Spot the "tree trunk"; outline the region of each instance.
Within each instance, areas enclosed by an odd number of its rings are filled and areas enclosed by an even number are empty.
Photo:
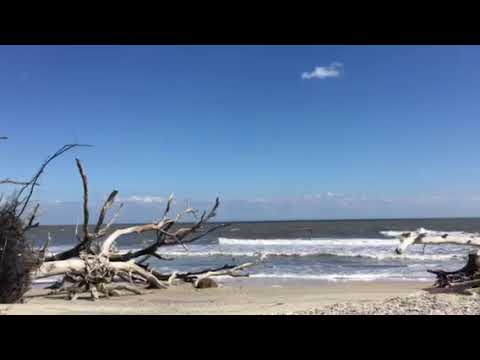
[[[466,285],[471,288],[480,286],[480,257],[477,253],[469,254],[467,262],[465,266],[458,270],[449,272],[442,270],[427,270],[427,271],[436,275],[437,276],[437,280],[434,286],[440,288],[448,288],[453,287],[456,285],[462,287]]]

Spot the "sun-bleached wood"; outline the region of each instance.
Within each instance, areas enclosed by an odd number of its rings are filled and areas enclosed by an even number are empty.
[[[433,232],[421,228],[415,231],[405,231],[397,237],[400,243],[395,251],[397,254],[401,254],[410,246],[415,244],[432,245],[441,245],[446,244],[470,246],[480,248],[480,234],[476,233],[463,233]],[[480,255],[480,249],[478,253]]]

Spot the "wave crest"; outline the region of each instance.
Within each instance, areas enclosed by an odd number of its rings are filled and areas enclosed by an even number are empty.
[[[315,238],[310,240],[302,239],[247,239],[227,238],[219,237],[217,242],[221,245],[230,245],[273,246],[298,245],[309,246],[333,246],[337,245],[344,246],[394,246],[398,244],[397,239],[385,239],[363,238],[341,239],[323,238]]]
[[[334,282],[341,281],[365,281],[386,280],[411,281],[413,280],[418,281],[432,281],[432,277],[417,277],[415,278],[403,276],[395,273],[367,274],[308,274],[286,273],[258,273],[256,274],[250,274],[250,277],[255,278],[289,279],[310,280],[322,280]]]

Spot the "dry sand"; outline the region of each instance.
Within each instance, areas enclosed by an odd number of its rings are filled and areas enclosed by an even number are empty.
[[[127,295],[119,297],[103,298],[95,302],[81,297],[74,301],[68,301],[58,297],[39,297],[43,290],[33,290],[29,293],[25,304],[0,305],[0,314],[35,314],[42,315],[113,314],[117,315],[174,314],[281,314],[306,311],[326,305],[348,302],[362,303],[380,301],[393,296],[404,296],[416,293],[428,285],[424,282],[386,282],[382,281],[372,282],[295,282],[291,281],[263,282],[252,279],[244,279],[225,283],[220,288],[204,289],[198,290],[187,284],[172,287],[166,290],[152,290],[143,295]]]

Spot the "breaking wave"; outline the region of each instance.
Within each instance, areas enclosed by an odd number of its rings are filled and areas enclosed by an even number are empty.
[[[250,277],[255,278],[287,279],[312,280],[322,280],[334,282],[341,281],[363,281],[388,280],[411,281],[414,279],[416,281],[432,281],[432,278],[424,277],[414,277],[416,278],[402,276],[397,273],[387,273],[375,274],[371,273],[367,274],[309,274],[287,273],[258,273],[256,274],[251,274]]]
[[[365,239],[361,238],[345,239],[317,238],[309,240],[303,239],[237,239],[220,237],[217,242],[221,245],[236,245],[267,246],[281,246],[292,245],[296,246],[300,245],[307,246],[332,246],[336,245],[347,246],[393,246],[398,245],[398,240],[394,239],[375,239],[369,238]]]
[[[345,252],[305,252],[285,251],[281,252],[269,251],[256,251],[258,252],[248,251],[193,251],[189,252],[185,251],[171,251],[162,253],[167,256],[178,257],[254,257],[264,256],[271,257],[323,257],[366,258],[378,260],[408,260],[443,261],[458,258],[464,258],[465,256],[461,254],[413,254],[407,253],[400,255],[386,253],[382,254]]]

